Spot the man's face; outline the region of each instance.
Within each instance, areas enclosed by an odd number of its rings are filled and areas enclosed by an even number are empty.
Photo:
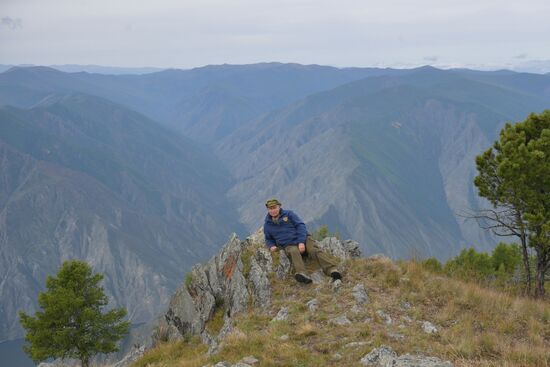
[[[277,217],[279,214],[281,206],[279,205],[274,205],[276,206],[272,206],[268,207],[268,211],[269,215],[273,217]]]

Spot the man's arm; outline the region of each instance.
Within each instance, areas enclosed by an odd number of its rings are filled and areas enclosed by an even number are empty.
[[[266,246],[269,248],[270,248],[277,245],[276,244],[275,240],[272,235],[267,229],[267,227],[264,223],[264,233]]]
[[[307,231],[305,223],[298,216],[298,215],[291,211],[290,210],[289,216],[295,226],[297,235],[297,239],[298,243],[305,243],[306,241],[307,235]]]

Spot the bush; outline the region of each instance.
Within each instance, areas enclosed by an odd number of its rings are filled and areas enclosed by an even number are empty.
[[[327,225],[322,225],[316,229],[311,235],[315,240],[320,241],[328,237],[335,237],[340,240],[340,236],[338,231],[334,232],[336,233],[331,233]]]
[[[443,271],[443,267],[441,263],[434,257],[423,260],[421,263],[422,268],[423,268],[428,271],[435,273],[442,273]]]
[[[484,281],[494,274],[493,263],[491,257],[486,253],[478,253],[473,247],[468,249],[463,249],[458,256],[447,261],[443,270],[447,275],[470,281]]]

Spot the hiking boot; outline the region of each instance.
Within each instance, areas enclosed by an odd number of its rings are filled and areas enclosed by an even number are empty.
[[[335,270],[331,272],[330,275],[331,276],[333,280],[341,280],[342,278],[342,276],[340,272],[336,270]]]
[[[307,284],[312,283],[312,282],[311,278],[304,274],[300,273],[296,273],[295,275],[295,279],[299,282]]]

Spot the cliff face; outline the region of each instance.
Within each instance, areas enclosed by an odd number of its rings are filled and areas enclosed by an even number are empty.
[[[0,108],[0,341],[22,335],[17,315],[19,310],[34,314],[38,292],[43,290],[47,275],[54,274],[62,261],[75,258],[88,261],[95,271],[106,275],[103,284],[112,304],[127,307],[131,322],[146,322],[159,313],[177,284],[183,270],[213,254],[230,229],[240,227],[222,193],[228,184],[226,174],[215,158],[190,141],[165,130],[153,121],[113,103],[91,96],[72,94],[52,97],[30,110]],[[219,207],[225,208],[223,215],[215,209]]]

